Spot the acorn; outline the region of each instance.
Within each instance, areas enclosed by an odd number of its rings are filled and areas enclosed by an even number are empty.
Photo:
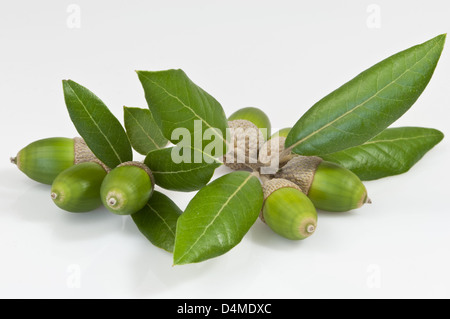
[[[300,187],[311,200],[317,209],[328,211],[340,212],[347,211],[361,207],[364,203],[371,203],[364,185],[359,178],[359,177],[349,170],[335,163],[324,161],[320,158],[315,156],[303,156],[297,155],[287,162],[275,175],[276,178],[284,178],[294,183]]]
[[[113,213],[120,215],[130,215],[142,209],[149,200],[154,188],[154,180],[150,169],[144,163],[133,161],[120,164],[110,171],[103,181],[100,192],[102,202],[107,209]]]
[[[291,129],[291,127],[286,127],[284,128],[283,128],[279,130],[275,133],[268,139],[270,139],[277,136],[286,138],[289,133]]]
[[[257,170],[259,166],[258,163],[258,150],[270,134],[271,126],[268,116],[260,109],[253,107],[249,107],[245,108],[242,108],[231,115],[228,120],[229,134],[228,139],[232,147],[223,158],[223,161],[225,165],[235,170]]]
[[[72,166],[80,163],[94,161],[102,164],[95,156],[87,146],[83,139],[78,137],[72,138],[56,137],[38,140],[31,143],[19,151],[16,157],[11,158],[11,162],[17,165],[18,168],[30,178],[38,182],[51,185],[58,174]]]
[[[234,120],[228,122],[229,132],[229,138],[231,149],[229,149],[223,158],[223,163],[228,167],[235,170],[253,170],[258,169],[258,151],[264,140],[263,134],[256,125],[246,120]]]
[[[286,238],[293,240],[302,240],[312,235],[315,231],[317,227],[317,212],[315,207],[311,201],[302,191],[297,185],[285,179],[278,179],[274,178],[263,183],[264,203],[260,217],[274,232]]]
[[[52,184],[51,193],[51,198],[56,205],[62,209],[71,212],[87,212],[95,209],[101,206],[102,202],[100,198],[100,188],[103,180],[107,174],[107,172],[101,164],[93,162],[85,162],[83,163],[77,164],[66,169],[57,176]]]
[[[267,140],[271,133],[271,125],[269,117],[261,109],[254,107],[246,107],[238,110],[229,116],[228,121],[241,120],[246,120],[251,122],[259,128],[262,132],[264,140]]]

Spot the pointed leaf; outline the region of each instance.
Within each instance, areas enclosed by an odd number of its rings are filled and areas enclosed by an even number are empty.
[[[93,93],[84,87],[71,80],[64,80],[63,85],[65,102],[71,119],[75,126],[78,132],[92,151],[103,163],[112,168],[123,162],[132,160],[132,151],[130,143],[124,129],[116,117],[110,111],[104,103]]]
[[[162,149],[153,151],[148,153],[144,162],[151,169],[156,184],[163,188],[171,190],[188,192],[198,190],[207,184],[210,180],[216,168],[222,164],[216,161],[209,163],[203,160],[202,159],[202,154],[196,150],[192,150],[192,154],[191,161],[176,163],[172,157],[172,152],[178,152],[176,147]],[[195,162],[196,154],[199,153],[201,161]]]
[[[256,220],[262,207],[263,201],[263,193],[259,179],[247,172],[240,171],[227,174],[215,180],[200,190],[194,197],[178,220],[177,225],[174,253],[174,264],[183,264],[199,262],[224,254],[238,244]]]
[[[137,71],[138,76],[144,89],[146,99],[151,112],[161,129],[164,136],[174,144],[179,143],[179,134],[173,136],[174,130],[184,128],[191,135],[193,147],[199,151],[203,151],[206,142],[203,138],[206,130],[220,138],[225,148],[227,121],[226,116],[219,102],[189,79],[185,73],[181,70],[168,70],[164,71]],[[222,153],[216,156],[224,154],[222,149]]]
[[[329,161],[337,163],[349,169],[359,176],[361,180],[372,180],[399,174],[406,172],[416,163],[432,148],[444,138],[443,134],[436,129],[416,127],[399,127],[397,128],[388,128],[371,140],[361,145],[338,152],[322,156],[323,159]]]
[[[305,155],[321,155],[331,153],[362,144],[375,136],[390,125],[408,110],[418,98],[430,80],[442,51],[445,40],[445,35],[440,35],[430,40],[398,53],[382,61],[363,72],[318,102],[305,113],[294,126],[287,137],[285,146],[292,149],[295,153]]]
[[[169,198],[160,192],[154,191],[149,201],[143,209],[131,215],[133,220],[142,234],[151,242],[156,246],[170,252],[173,252],[177,221],[182,212],[180,208]]]
[[[124,107],[124,123],[126,130],[128,136],[132,146],[138,153],[145,155],[149,152],[156,149],[161,149],[167,145],[168,141],[162,134],[159,127],[154,120],[149,109],[144,109],[133,107]]]

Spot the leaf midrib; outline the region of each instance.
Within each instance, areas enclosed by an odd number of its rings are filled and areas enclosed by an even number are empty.
[[[69,81],[66,81],[66,82],[76,98],[83,107],[85,111],[88,115],[92,122],[98,130],[108,143],[110,147],[119,161],[119,162],[123,162],[123,161],[120,156],[116,151],[113,145],[108,138],[104,133],[100,127],[96,122],[89,111],[88,110],[85,105],[79,97],[78,95],[72,87]]]
[[[207,231],[219,216],[223,210],[228,204],[231,200],[245,185],[245,184],[254,176],[250,174],[241,184],[229,197],[224,203],[211,221],[206,227],[205,225],[204,231],[200,234],[196,240],[184,254],[177,259],[179,261],[183,259],[193,248],[198,242],[206,233]]]
[[[174,238],[175,236],[175,234],[172,229],[167,223],[163,217],[159,214],[157,210],[156,210],[147,203],[147,207],[151,210],[161,219],[164,224],[169,230],[173,236]]]
[[[429,53],[433,51],[436,46],[441,41],[436,41],[432,48],[421,58],[414,63],[413,65],[408,68],[400,75],[382,88],[369,98],[338,117],[320,128],[318,130],[314,131],[307,136],[288,147],[292,149],[296,147],[313,136],[319,133],[323,130],[332,125],[339,120],[344,117],[356,110],[360,107],[364,106],[367,103],[378,96],[378,94],[393,84],[413,68],[419,63],[427,57]]]
[[[374,144],[379,143],[383,143],[394,142],[404,140],[412,140],[416,139],[429,138],[436,137],[439,135],[437,134],[431,134],[427,135],[423,135],[411,137],[406,137],[391,139],[374,140],[372,141],[367,142],[360,146]]]
[[[158,171],[152,170],[152,173],[157,174],[163,174],[161,175],[168,174],[173,174],[184,173],[188,173],[193,171],[202,169],[215,164],[220,164],[218,163],[206,163],[206,164],[201,166],[189,169],[179,170],[173,171],[175,170],[169,171]]]
[[[176,100],[184,107],[188,109],[196,117],[204,123],[207,127],[211,129],[218,134],[224,143],[227,141],[223,138],[223,134],[219,131],[220,132],[217,132],[217,128],[212,127],[209,123],[194,111],[191,107],[187,105],[175,95],[172,94],[163,87],[156,82],[152,80],[148,77],[144,74],[146,73],[141,72],[142,76],[147,80],[153,84],[157,86],[164,91],[167,95]]]
[[[154,140],[146,131],[143,126],[142,126],[134,115],[129,110],[125,108],[126,111],[131,117],[134,121],[144,133],[148,138],[154,145],[157,149],[161,149],[162,147],[159,146]]]

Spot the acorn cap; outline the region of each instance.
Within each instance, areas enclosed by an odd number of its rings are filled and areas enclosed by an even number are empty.
[[[269,180],[264,183],[263,183],[262,187],[264,196],[264,200],[265,200],[275,191],[282,188],[286,187],[290,187],[298,190],[302,192],[303,192],[301,188],[299,186],[292,182],[288,180],[281,178],[275,178]]]
[[[154,190],[154,179],[150,169],[143,163],[135,161],[129,161],[121,164],[109,172],[102,183],[101,190],[101,198],[106,208],[110,211],[116,214],[123,215],[133,214],[143,208],[148,201]]]
[[[258,154],[260,162],[264,165],[275,165],[279,166],[280,162],[280,154],[284,151],[285,147],[285,143],[286,137],[280,136],[275,136],[264,143],[260,149]]]
[[[256,125],[249,121],[245,120],[234,120],[228,122],[229,145],[233,147],[233,149],[229,149],[223,158],[223,164],[235,170],[255,170],[259,167],[257,159],[258,157],[258,150],[264,139],[263,134]]]
[[[305,194],[308,194],[313,181],[316,170],[319,165],[322,161],[322,159],[318,157],[314,156],[304,156],[296,155],[287,162],[275,175],[276,178],[284,178],[288,180],[293,182],[300,187]]]
[[[263,187],[265,198],[262,210],[262,220],[276,233],[286,238],[293,240],[299,240],[304,239],[312,235],[316,229],[317,225],[317,212],[312,202],[301,190],[298,186],[293,183],[283,179],[274,179],[267,182]]]
[[[110,168],[97,158],[87,145],[83,138],[78,137],[74,137],[76,138],[73,138],[74,142],[74,163],[75,165],[80,163],[87,162],[94,162],[100,164],[108,173],[110,170]]]

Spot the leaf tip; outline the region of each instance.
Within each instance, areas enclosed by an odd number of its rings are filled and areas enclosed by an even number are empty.
[[[173,260],[172,267],[181,265],[182,263],[179,262],[179,259],[175,259],[175,257]]]
[[[442,47],[445,44],[447,33],[442,33],[444,34],[441,34],[435,37],[436,41],[438,42],[442,42]]]
[[[135,70],[135,71],[138,76],[139,77],[140,77],[144,75],[144,73],[148,72],[149,71],[139,70]]]
[[[442,131],[436,129],[438,137],[438,142],[436,143],[438,143],[444,139],[445,135]]]
[[[74,85],[72,84],[76,84],[76,82],[70,79],[64,79],[62,80],[63,86],[64,87],[70,87],[70,88]]]

